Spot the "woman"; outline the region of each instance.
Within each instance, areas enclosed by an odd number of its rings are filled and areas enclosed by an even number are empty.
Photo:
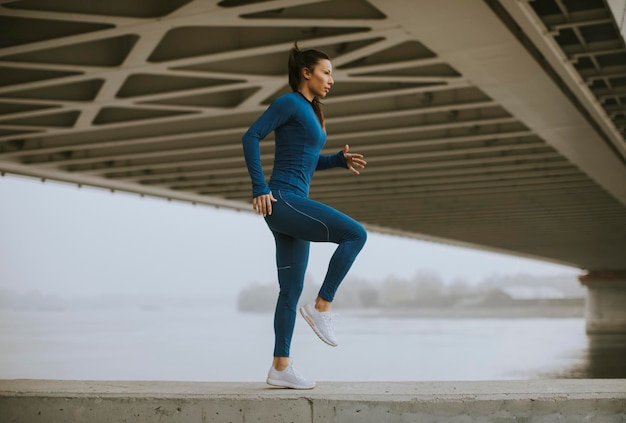
[[[297,303],[302,292],[310,242],[331,242],[339,244],[332,257],[322,286],[315,301],[301,307],[300,312],[319,338],[331,346],[337,346],[332,319],[331,306],[336,291],[366,241],[367,234],[363,226],[351,218],[321,203],[308,199],[310,181],[315,170],[343,167],[358,175],[366,164],[361,154],[350,153],[348,144],[335,155],[319,155],[326,141],[323,111],[319,99],[326,96],[334,83],[332,76],[332,66],[328,56],[319,50],[299,50],[296,42],[291,50],[288,63],[289,84],[293,91],[276,99],[252,125],[243,137],[243,149],[253,188],[253,209],[263,216],[275,239],[277,268],[280,291],[274,318],[275,341],[273,362],[268,374],[267,384],[296,389],[312,389],[316,383],[304,377],[294,369],[290,357],[290,345],[295,324]],[[273,131],[275,135],[275,154],[273,171],[268,185],[266,182],[260,160],[260,141]]]

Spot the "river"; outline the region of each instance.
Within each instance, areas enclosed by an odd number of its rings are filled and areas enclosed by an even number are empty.
[[[112,309],[49,311],[0,310],[0,379],[32,378],[39,379],[222,381],[263,381],[270,363],[273,344],[272,314],[239,313],[233,304],[223,304],[197,308]],[[398,381],[487,380],[554,378],[626,378],[626,338],[613,336],[587,337],[582,318],[519,318],[515,319],[467,318],[462,319],[363,317],[347,314],[338,318],[337,333],[340,344],[336,349],[323,344],[299,317],[292,345],[292,358],[301,372],[319,381]]]

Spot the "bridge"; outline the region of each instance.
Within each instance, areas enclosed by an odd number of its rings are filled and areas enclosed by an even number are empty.
[[[250,183],[241,152],[241,135],[274,98],[288,91],[286,76],[287,52],[296,39],[302,48],[318,47],[332,56],[336,84],[325,102],[329,154],[348,144],[365,155],[369,166],[358,178],[339,170],[317,173],[310,196],[350,214],[372,230],[539,259],[578,267],[584,271],[580,279],[589,289],[586,324],[589,332],[626,332],[626,111],[626,48],[623,37],[624,1],[586,0],[368,0],[197,0],[84,2],[77,0],[2,0],[0,12],[0,171],[235,209],[250,210]],[[273,144],[268,138],[261,150],[265,172],[271,173]]]

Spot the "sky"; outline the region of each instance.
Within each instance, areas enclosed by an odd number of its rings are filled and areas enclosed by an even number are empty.
[[[19,293],[37,292],[69,298],[78,298],[108,294],[233,297],[243,288],[253,283],[276,283],[273,237],[260,216],[250,213],[118,192],[12,175],[0,176],[0,288]],[[348,277],[365,279],[374,283],[392,276],[409,279],[422,272],[436,273],[447,283],[460,279],[473,284],[495,274],[508,275],[522,273],[547,276],[579,273],[578,269],[541,261],[370,232],[366,245],[357,259]],[[335,248],[334,244],[313,244],[307,278],[321,284],[330,257]]]

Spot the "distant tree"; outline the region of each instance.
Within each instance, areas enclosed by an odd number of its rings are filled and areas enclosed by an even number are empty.
[[[416,274],[414,278],[414,283],[416,288],[415,297],[424,298],[430,298],[439,297],[443,294],[444,288],[444,283],[441,277],[437,273],[430,271],[421,271]]]
[[[466,279],[458,278],[452,281],[449,286],[448,289],[449,294],[458,297],[463,297],[467,295],[471,295],[473,291]]]
[[[371,308],[376,307],[380,305],[380,292],[376,289],[370,286],[364,286],[359,289],[358,294],[360,301],[361,305],[366,308]]]
[[[238,310],[244,312],[271,312],[275,307],[277,299],[277,289],[275,285],[271,284],[254,284],[241,290],[238,296],[237,303]]]
[[[392,307],[405,305],[407,302],[411,302],[414,298],[414,290],[410,283],[407,280],[398,278],[394,276],[389,276],[384,280],[381,298],[383,305]]]
[[[500,306],[512,304],[513,300],[511,296],[505,292],[499,289],[490,289],[484,296],[482,300],[482,305],[495,306]]]

